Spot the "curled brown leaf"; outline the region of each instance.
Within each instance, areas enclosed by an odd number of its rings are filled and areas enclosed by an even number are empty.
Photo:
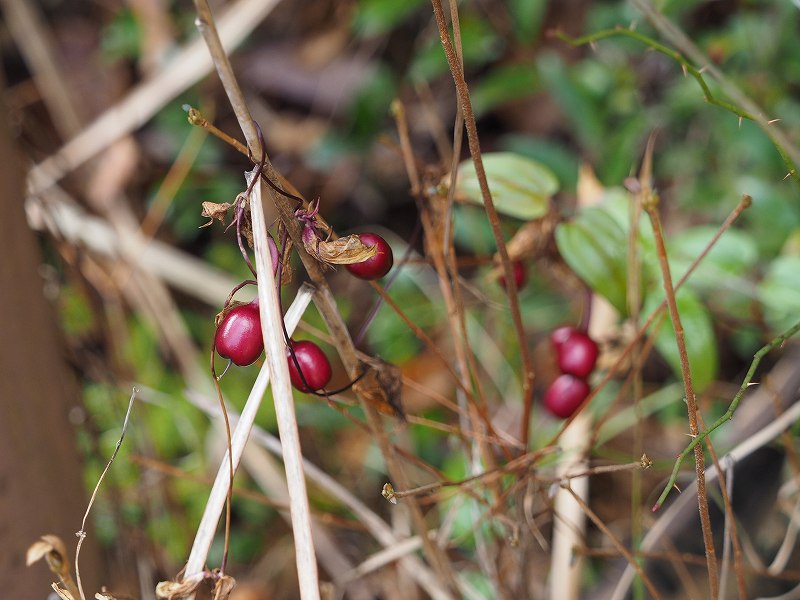
[[[208,222],[200,226],[201,228],[210,226],[214,220],[218,220],[224,224],[225,224],[225,218],[228,211],[233,205],[230,203],[221,203],[207,202],[202,202],[202,207],[201,216],[209,218]]]
[[[304,238],[304,244],[307,251],[319,260],[328,264],[351,264],[363,262],[376,255],[378,247],[374,245],[370,246],[363,243],[358,235],[350,235],[333,240],[322,240],[318,238],[313,238],[307,241]]]

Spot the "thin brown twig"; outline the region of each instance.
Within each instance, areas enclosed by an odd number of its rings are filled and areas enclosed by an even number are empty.
[[[533,388],[534,374],[530,355],[525,338],[525,332],[520,310],[518,292],[513,276],[513,270],[504,239],[499,218],[492,198],[482,160],[477,128],[469,91],[462,69],[450,38],[441,0],[431,0],[435,18],[441,41],[456,88],[460,108],[463,113],[467,134],[468,144],[479,184],[484,205],[493,233],[507,283],[507,288],[511,312],[523,367],[523,405],[527,407],[533,401]],[[522,422],[522,441],[526,446],[529,433],[529,423]]]
[[[688,413],[690,433],[693,437],[698,435],[698,409],[692,379],[685,339],[685,335],[676,301],[659,214],[657,209],[658,199],[657,195],[649,189],[649,182],[641,182],[645,189],[641,204],[651,220],[667,304],[672,322],[679,354],[685,390]],[[697,479],[698,503],[701,525],[707,559],[710,593],[711,600],[717,600],[719,592],[719,583],[717,569],[717,564],[705,485],[705,460],[702,445],[698,444],[695,448],[695,470]],[[707,440],[709,447],[711,440]]]
[[[602,532],[621,555],[627,560],[630,565],[637,573],[652,596],[656,600],[660,600],[661,596],[650,579],[632,554],[617,537],[590,508],[582,498],[572,490],[568,482],[560,486],[564,489],[572,496],[586,515],[594,524]]]
[[[677,562],[700,566],[704,566],[706,562],[705,556],[688,553],[664,551],[632,551],[633,556],[649,560]],[[800,570],[784,570],[774,573],[765,568],[746,564],[742,566],[747,573],[761,577],[787,581],[800,582]],[[615,548],[599,548],[577,547],[574,552],[586,556],[604,558],[614,558],[621,555]]]

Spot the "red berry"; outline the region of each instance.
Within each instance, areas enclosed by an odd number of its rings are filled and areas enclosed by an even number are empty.
[[[558,366],[562,373],[570,374],[580,378],[586,378],[590,375],[594,368],[598,357],[598,348],[595,342],[587,335],[579,331],[575,331],[556,348]]]
[[[527,281],[527,274],[525,264],[521,261],[512,261],[512,270],[517,290],[520,291],[525,285]],[[504,275],[501,275],[498,280],[499,284],[504,288],[506,288],[506,280]]]
[[[557,352],[563,344],[569,338],[575,333],[577,333],[577,329],[571,326],[562,326],[552,331],[550,338],[551,343]]]
[[[368,246],[377,246],[377,253],[370,258],[362,262],[345,265],[346,269],[356,277],[367,280],[373,280],[381,278],[388,273],[393,264],[393,256],[391,248],[384,238],[374,233],[363,233],[358,235],[361,241]]]
[[[250,303],[236,306],[226,313],[216,330],[215,337],[215,347],[220,356],[230,359],[237,366],[246,366],[252,364],[261,354],[264,347],[260,321],[258,299]]]
[[[562,374],[550,385],[545,394],[544,399],[544,405],[555,416],[566,419],[572,415],[590,393],[590,387],[586,381],[569,374]]]
[[[288,362],[290,377],[293,386],[297,389],[304,392],[317,391],[323,388],[329,383],[332,373],[331,365],[322,349],[311,341],[291,341],[291,346],[294,352],[294,356],[302,371],[302,379],[291,353],[287,348]],[[303,377],[308,385],[303,382]]]

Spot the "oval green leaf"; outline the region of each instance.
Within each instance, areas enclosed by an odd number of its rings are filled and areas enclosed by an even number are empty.
[[[560,254],[575,273],[597,293],[603,296],[622,314],[627,314],[627,234],[612,215],[603,207],[591,207],[585,209],[571,221],[559,224],[555,232],[555,238]]]
[[[524,220],[532,220],[544,216],[548,210],[549,200],[559,187],[557,179],[551,170],[533,159],[510,152],[483,153],[483,163],[495,208],[499,213]],[[484,204],[474,165],[470,159],[460,164],[456,187],[456,193],[459,198],[477,204]]]
[[[718,357],[711,316],[707,308],[693,292],[687,288],[681,288],[676,297],[678,311],[683,328],[687,352],[694,390],[699,393],[715,379],[718,367]],[[670,317],[661,319],[657,319],[648,334],[656,336],[655,341],[656,348],[672,369],[678,379],[682,378],[680,359],[675,336]],[[650,294],[642,313],[642,324],[663,299],[663,294]],[[659,325],[658,330],[654,332],[652,328]]]
[[[778,257],[771,262],[764,278],[758,286],[758,295],[766,321],[776,333],[787,329],[797,322],[800,311],[800,256],[789,255]]]

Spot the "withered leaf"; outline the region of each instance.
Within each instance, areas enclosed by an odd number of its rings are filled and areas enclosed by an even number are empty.
[[[327,264],[351,264],[363,262],[377,254],[377,245],[369,246],[363,243],[358,235],[350,235],[334,240],[322,240],[318,238],[312,238],[307,241],[304,236],[304,244],[308,253]]]
[[[227,211],[234,205],[230,203],[217,203],[204,201],[206,202],[202,202],[202,207],[201,216],[211,219],[209,221],[199,227],[207,227],[211,225],[215,219],[218,220],[224,224]]]
[[[70,569],[70,565],[67,553],[66,547],[61,539],[55,535],[48,534],[43,536],[28,548],[26,555],[26,564],[28,566],[44,558],[52,572],[62,577],[68,576]]]
[[[391,483],[386,482],[383,487],[381,494],[384,498],[393,504],[397,504],[397,501],[394,489]]]
[[[402,404],[402,374],[400,368],[379,358],[371,358],[361,365],[369,369],[362,378],[353,385],[354,391],[377,410],[382,413],[394,416],[405,421],[405,415]]]
[[[173,581],[163,581],[158,583],[156,587],[156,597],[160,600],[172,600],[192,594],[197,588],[202,580],[198,580],[200,579],[181,583]]]
[[[233,577],[226,575],[222,575],[216,582],[214,590],[214,600],[228,600],[232,592],[236,585],[236,581]]]
[[[219,326],[222,321],[229,312],[238,306],[242,306],[248,303],[234,300],[224,307],[222,311],[215,315],[214,324],[215,322],[215,328]]]
[[[51,587],[52,587],[56,594],[63,600],[76,600],[70,592],[65,589],[61,588],[58,583],[53,583]]]

